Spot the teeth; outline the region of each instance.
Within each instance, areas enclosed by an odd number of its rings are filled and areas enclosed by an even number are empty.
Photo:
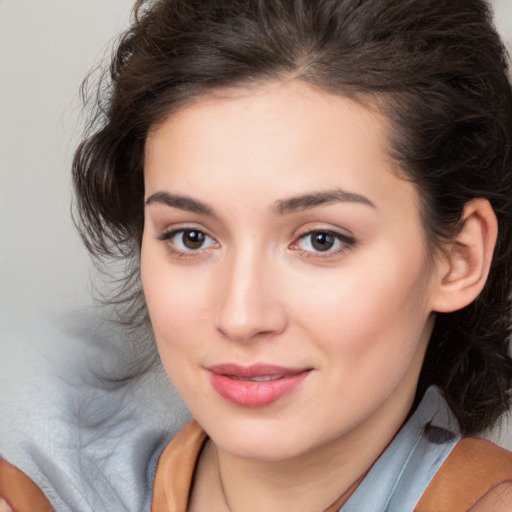
[[[270,376],[259,376],[248,378],[244,378],[235,376],[231,376],[234,380],[254,382],[264,382],[277,380],[283,378],[283,375],[274,375]]]
[[[248,380],[256,381],[254,382],[259,382],[272,381],[277,380],[283,377],[283,375],[276,375],[272,376],[266,376],[254,377]]]

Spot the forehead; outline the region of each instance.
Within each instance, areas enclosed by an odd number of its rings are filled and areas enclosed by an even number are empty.
[[[145,165],[146,196],[159,190],[180,188],[180,192],[223,190],[226,198],[231,190],[256,192],[267,190],[270,200],[314,190],[341,188],[353,193],[377,194],[383,188],[389,192],[397,188],[398,181],[403,184],[401,192],[415,195],[415,189],[398,177],[397,163],[390,157],[388,148],[389,126],[387,119],[376,109],[371,109],[351,99],[321,91],[301,82],[271,83],[257,88],[228,90],[197,98],[151,130],[146,141]]]

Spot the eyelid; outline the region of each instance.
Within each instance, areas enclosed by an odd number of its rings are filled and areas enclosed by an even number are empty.
[[[163,240],[168,239],[174,235],[180,232],[187,231],[197,231],[203,233],[207,236],[215,240],[215,237],[211,234],[209,230],[202,225],[198,223],[192,222],[178,222],[171,224],[166,224],[161,227],[156,227],[157,234],[154,236],[158,239]]]

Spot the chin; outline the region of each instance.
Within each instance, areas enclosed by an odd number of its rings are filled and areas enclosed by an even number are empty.
[[[283,461],[295,458],[308,451],[313,447],[312,436],[307,434],[302,428],[297,430],[291,425],[285,425],[272,418],[260,418],[242,421],[216,422],[210,430],[207,425],[200,422],[218,448],[239,458],[271,462]]]

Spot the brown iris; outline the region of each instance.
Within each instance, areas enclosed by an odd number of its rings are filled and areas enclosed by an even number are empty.
[[[327,232],[316,232],[311,234],[311,244],[314,249],[318,251],[326,251],[332,248],[335,242],[335,237],[331,234]]]
[[[182,242],[185,247],[192,250],[199,249],[204,244],[205,240],[205,235],[203,232],[196,230],[185,230],[182,235]]]

